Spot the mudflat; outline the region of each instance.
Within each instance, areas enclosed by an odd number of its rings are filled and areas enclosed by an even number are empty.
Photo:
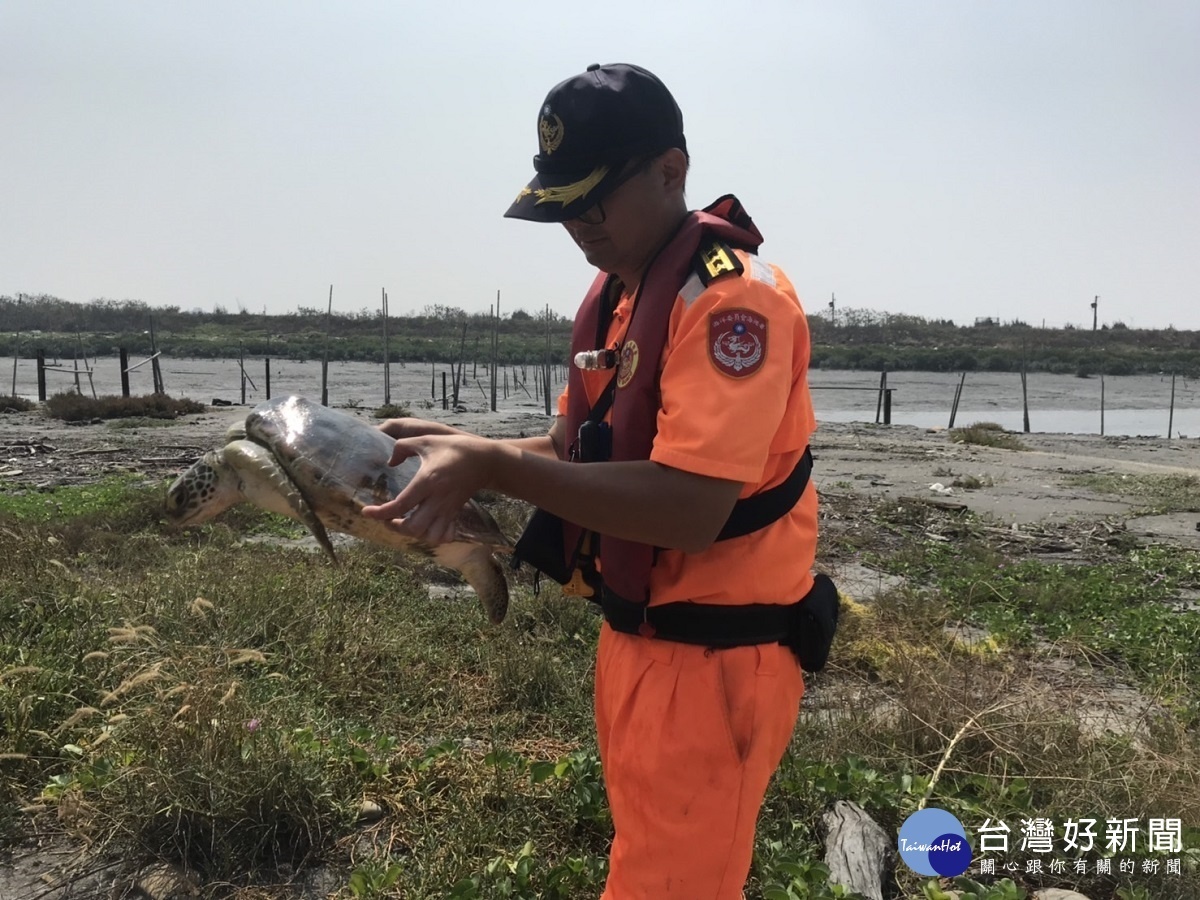
[[[1117,519],[1134,534],[1200,549],[1200,509],[1158,513],[1146,486],[1170,478],[1200,478],[1200,439],[1108,436],[1046,433],[1014,434],[1024,449],[1009,449],[956,442],[949,430],[849,422],[822,424],[813,439],[814,480],[823,495],[853,494],[884,498],[905,497],[963,506],[1005,525]],[[69,425],[36,412],[0,414],[0,483],[8,490],[50,491],[65,485],[90,483],[112,475],[132,474],[163,481],[183,470],[204,452],[220,445],[228,428],[247,414],[249,407],[223,406],[163,423],[98,422]],[[448,411],[420,410],[420,415],[490,437],[532,436],[546,431],[549,419],[538,411],[521,409]],[[374,424],[369,409],[347,409]]]

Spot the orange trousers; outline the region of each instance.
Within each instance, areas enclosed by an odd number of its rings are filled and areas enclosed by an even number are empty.
[[[600,636],[596,674],[596,713],[598,741],[615,833],[610,856],[610,870],[602,900],[739,900],[751,865],[756,822],[768,784],[790,740],[805,685],[795,655],[779,643],[717,650],[617,633],[604,624]]]

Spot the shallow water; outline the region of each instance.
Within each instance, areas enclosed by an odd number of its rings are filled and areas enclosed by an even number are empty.
[[[1154,375],[1090,378],[1034,373],[1027,377],[1030,429],[1035,432],[1091,434],[1101,433],[1101,392],[1103,388],[1104,434],[1166,436],[1169,421],[1173,435],[1200,436],[1200,381],[1175,379],[1173,419],[1171,375]],[[892,391],[892,423],[925,427],[947,426],[960,377],[957,373],[900,372],[887,375],[887,385]],[[809,376],[818,419],[831,422],[875,421],[879,399],[879,373],[813,369]],[[988,420],[1014,431],[1023,431],[1021,376],[1014,373],[968,373],[963,384],[955,426]],[[209,403],[216,399],[233,402],[243,400],[237,360],[160,359],[166,393]],[[335,406],[378,406],[384,402],[383,365],[374,363],[330,362],[328,380],[329,403]],[[440,406],[443,374],[452,393],[452,375],[445,364],[390,365],[391,400],[418,413],[431,404]],[[294,393],[320,399],[321,362],[271,361],[270,396]],[[508,367],[496,391],[499,409],[544,410],[535,367]],[[79,385],[84,394],[120,394],[119,360],[103,357],[87,360],[91,379],[80,361]],[[460,403],[474,410],[490,407],[490,387],[485,366],[466,366],[466,380],[460,387]],[[261,359],[246,363],[245,402],[253,404],[267,398],[265,365]],[[37,396],[35,360],[21,359],[15,367],[15,394],[33,399]],[[131,393],[138,395],[152,392],[151,366],[147,363],[129,374]],[[49,371],[46,390],[52,394],[76,389],[73,371]],[[0,392],[10,393],[14,371],[11,361],[0,372]],[[551,394],[555,398],[562,387],[563,369],[556,366]],[[73,370],[73,360],[60,360],[59,365]],[[526,379],[527,391],[514,385]]]

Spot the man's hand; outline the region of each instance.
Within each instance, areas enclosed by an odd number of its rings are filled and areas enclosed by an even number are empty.
[[[394,419],[380,427],[389,432],[387,425],[406,435],[414,423],[448,429],[449,433],[430,431],[396,441],[390,464],[395,465],[412,456],[420,457],[421,466],[412,480],[395,498],[381,505],[363,507],[362,515],[388,522],[389,527],[402,534],[434,544],[453,541],[457,538],[456,522],[462,508],[476,492],[492,482],[495,442],[422,420]]]
[[[399,439],[429,435],[444,435],[465,434],[467,433],[446,424],[414,417],[400,417],[386,420],[376,427],[392,438]]]

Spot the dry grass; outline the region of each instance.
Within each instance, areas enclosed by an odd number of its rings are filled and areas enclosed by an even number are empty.
[[[46,414],[67,422],[73,422],[136,417],[152,419],[174,419],[181,415],[204,412],[206,408],[203,404],[184,398],[174,398],[164,394],[154,394],[135,397],[123,397],[108,395],[93,398],[74,393],[60,393],[50,397],[46,404]]]

